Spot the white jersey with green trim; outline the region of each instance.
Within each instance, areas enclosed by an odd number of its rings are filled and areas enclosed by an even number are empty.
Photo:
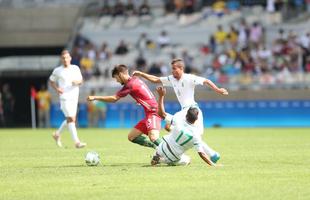
[[[175,117],[169,114],[168,113],[165,119],[165,120],[170,121],[174,120],[173,121],[175,122],[169,134],[163,137],[163,141],[161,145],[159,145],[158,150],[159,154],[162,156],[166,157],[170,162],[174,162],[179,160],[180,159],[182,154],[189,149],[194,147],[194,149],[198,152],[204,152],[201,138],[199,134],[196,134],[197,130],[197,127],[188,123],[183,117],[181,118],[175,119]]]
[[[181,80],[178,80],[171,75],[166,77],[160,77],[161,83],[162,81],[163,86],[169,87],[173,87],[174,90],[178,100],[182,108],[189,107],[197,104],[195,101],[194,96],[195,86],[198,85],[203,85],[203,84],[206,79],[202,77],[191,74],[188,74],[184,73],[180,79]]]

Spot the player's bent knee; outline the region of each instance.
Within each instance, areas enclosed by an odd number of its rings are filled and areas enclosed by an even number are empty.
[[[132,142],[133,141],[135,137],[134,137],[130,135],[128,135],[128,140]]]
[[[149,137],[149,139],[153,142],[157,140],[158,136],[155,134],[150,134]]]

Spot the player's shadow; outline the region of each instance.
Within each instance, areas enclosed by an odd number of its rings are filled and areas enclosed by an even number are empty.
[[[47,168],[45,169],[52,168],[77,168],[88,167],[85,165],[63,165],[61,166],[36,166],[33,168],[38,168],[42,169]]]
[[[102,166],[111,167],[126,167],[124,166],[129,167],[140,167],[146,164],[144,163],[120,163],[108,164],[104,163],[103,165],[102,163]]]

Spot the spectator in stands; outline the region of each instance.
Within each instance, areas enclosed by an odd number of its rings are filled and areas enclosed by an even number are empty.
[[[114,17],[119,16],[124,16],[125,14],[125,7],[123,3],[121,2],[123,1],[117,0],[114,6],[113,11],[113,15]]]
[[[238,43],[239,49],[241,49],[247,46],[249,33],[249,28],[247,23],[245,19],[243,18],[242,17],[238,31]]]
[[[43,84],[37,94],[36,97],[38,109],[39,128],[46,128],[51,126],[49,124],[50,120],[50,109],[51,99],[51,95],[44,84]]]
[[[185,73],[191,73],[193,70],[193,57],[188,54],[187,50],[183,50],[182,53],[182,59],[186,67],[185,68]]]
[[[217,45],[216,47],[216,41],[214,35],[210,35],[209,40],[208,46],[209,46],[211,52],[209,53],[216,53],[216,49]]]
[[[138,12],[140,16],[149,15],[151,15],[151,10],[147,0],[144,0],[142,4],[140,5],[139,10]]]
[[[299,38],[299,42],[302,47],[306,49],[309,49],[310,47],[310,32],[307,32],[309,33],[304,34]]]
[[[267,0],[266,10],[271,13],[275,12],[275,0]]]
[[[184,1],[182,0],[174,0],[175,10],[178,15],[180,15],[181,14],[184,7]]]
[[[88,114],[87,112],[88,120],[88,127],[96,127],[97,125],[97,120],[98,122],[97,118],[98,118],[96,110],[96,105],[97,101],[88,101],[87,104],[87,108]],[[92,89],[90,93],[91,96],[94,96],[95,94],[95,90]]]
[[[147,47],[147,42],[148,40],[147,35],[144,31],[143,33],[141,33],[136,43],[136,47],[140,52],[145,50]]]
[[[227,38],[227,34],[223,29],[221,25],[219,25],[217,26],[217,30],[214,34],[214,36],[216,43],[217,47],[216,48],[216,52],[218,53],[222,52],[225,48],[225,43]]]
[[[186,14],[192,14],[194,11],[195,0],[184,0],[184,5],[183,12],[181,13]]]
[[[111,58],[112,54],[112,53],[108,48],[108,44],[105,42],[103,42],[100,49],[97,53],[97,60],[102,62],[103,61],[109,60]]]
[[[80,65],[83,76],[85,80],[89,80],[92,77],[94,70],[96,58],[97,55],[96,50],[93,44],[91,43],[89,43],[84,49],[84,54],[81,60],[80,61]]]
[[[162,76],[160,67],[157,63],[153,63],[148,71],[148,75],[149,74],[157,76],[161,76],[161,74]]]
[[[101,127],[105,127],[106,113],[107,109],[107,105],[106,103],[101,101],[97,101],[96,104],[97,119],[96,119],[97,121],[96,122],[97,126]],[[104,89],[103,88],[99,88],[98,94],[96,95],[105,95]]]
[[[226,5],[225,1],[221,0],[216,0],[216,1],[212,6],[213,11],[216,15],[220,17],[225,14],[226,10]]]
[[[136,8],[134,2],[133,4],[132,0],[128,0],[127,5],[125,7],[126,12],[126,16],[132,16],[137,14]]]
[[[138,57],[137,57],[135,61],[136,67],[136,69],[140,71],[144,71],[145,73],[147,66],[147,62],[145,58],[144,57],[142,52],[140,52]]]
[[[111,6],[109,4],[109,0],[104,0],[103,7],[101,9],[100,16],[108,16],[113,14],[113,10]]]
[[[163,0],[164,4],[165,12],[165,14],[173,13],[175,11],[175,7],[174,0]]]
[[[267,47],[266,46],[262,44],[263,45],[260,45],[258,52],[258,59],[264,60],[264,61],[268,62],[269,59],[270,61],[272,54],[271,50],[267,49]]]
[[[15,106],[15,99],[12,93],[11,92],[9,84],[5,83],[2,87],[2,101],[3,111],[4,117],[5,127],[11,127],[13,124],[13,118]]]
[[[92,60],[93,61],[95,61],[97,53],[96,52],[96,48],[93,43],[89,42],[84,51],[85,52],[85,56]]]
[[[262,43],[263,37],[263,29],[261,25],[257,22],[254,22],[251,28],[250,29],[250,33],[249,38],[251,47],[258,46],[261,41]]]
[[[160,35],[157,39],[158,46],[161,48],[163,48],[169,45],[170,45],[171,41],[170,42],[170,37],[168,35],[166,31],[162,31],[160,34]]]
[[[127,54],[129,50],[128,51],[128,47],[124,40],[121,40],[115,51],[115,54],[119,55],[123,55]]]
[[[157,64],[159,65],[162,76],[167,76],[168,75],[170,71],[170,67],[165,64],[165,63],[161,61]]]
[[[229,42],[230,47],[232,48],[236,48],[238,43],[238,32],[232,24],[230,27],[230,31],[227,35],[227,38]]]
[[[280,40],[286,40],[285,36],[285,32],[284,29],[280,28],[278,31],[278,36],[276,37],[276,41],[277,39]]]
[[[70,55],[72,55],[72,59],[71,63],[74,65],[80,66],[80,61],[82,57],[83,53],[83,50],[80,48],[76,46],[74,46],[72,50],[72,54]]]

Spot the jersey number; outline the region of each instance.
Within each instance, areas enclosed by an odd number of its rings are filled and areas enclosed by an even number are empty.
[[[176,142],[177,143],[181,146],[182,146],[189,142],[193,137],[192,135],[185,133],[182,131],[181,131],[180,135],[177,137]],[[179,141],[182,137],[183,135],[185,137],[185,141],[181,143],[179,143]]]

